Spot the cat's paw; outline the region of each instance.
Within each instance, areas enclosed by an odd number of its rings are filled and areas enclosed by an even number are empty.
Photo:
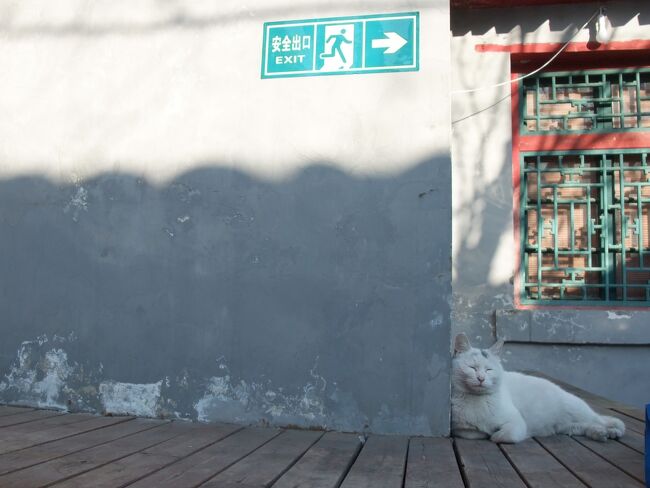
[[[612,417],[604,416],[607,428],[607,434],[610,439],[617,439],[623,436],[625,432],[625,425],[620,419]]]
[[[515,443],[520,442],[526,438],[525,433],[518,432],[512,429],[508,428],[504,428],[497,431],[491,435],[490,440],[495,443]]]
[[[589,438],[601,442],[605,442],[609,437],[608,429],[606,427],[599,425],[591,425],[586,428],[584,435]]]
[[[608,438],[613,439],[617,439],[623,436],[625,431],[614,427],[609,427],[607,428]]]

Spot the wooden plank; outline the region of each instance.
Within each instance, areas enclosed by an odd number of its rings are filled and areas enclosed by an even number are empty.
[[[168,466],[156,472],[129,486],[133,488],[167,488],[190,487],[198,486],[242,459],[281,433],[279,430],[267,428],[247,428],[232,435],[178,462]]]
[[[638,433],[634,431],[628,430],[623,437],[617,440],[619,442],[633,449],[638,452],[645,453],[645,440],[644,435]]]
[[[0,454],[4,454],[10,452],[20,450],[41,444],[54,441],[115,424],[121,422],[126,422],[134,417],[101,417],[88,415],[81,421],[59,425],[51,425],[38,431],[20,432],[20,427],[24,426],[32,426],[40,422],[36,422],[15,426],[16,430],[9,431],[9,427],[0,433]],[[58,420],[60,417],[55,417],[51,420]],[[9,432],[11,435],[5,435]]]
[[[317,443],[311,447],[307,453],[274,484],[272,488],[337,488],[355,459],[362,445],[359,435],[329,432],[319,439]]]
[[[65,425],[81,422],[92,419],[94,416],[87,414],[65,414],[61,415],[57,415],[34,421],[5,427],[1,432],[0,435],[3,441],[17,435],[21,435],[33,432],[39,432]]]
[[[149,448],[65,481],[54,485],[58,488],[83,488],[91,486],[95,488],[110,488],[126,485],[192,454],[220,440],[242,428],[232,425],[199,425],[193,424],[191,431]]]
[[[526,486],[503,453],[496,444],[488,440],[476,440],[456,439],[455,442],[465,476],[472,488],[522,488]]]
[[[44,419],[50,417],[64,415],[60,412],[47,410],[33,410],[27,412],[0,417],[0,427],[4,427],[26,423]]]
[[[24,413],[35,409],[28,407],[18,407],[14,406],[0,405],[0,416],[13,415],[20,413]]]
[[[401,436],[369,436],[356,460],[340,488],[401,488],[405,468],[408,446],[408,438]]]
[[[150,420],[133,420],[126,422],[120,417],[102,417],[104,425],[92,431],[18,451],[0,455],[0,475],[9,473],[68,455],[80,451],[110,442],[114,440],[159,426],[162,422]],[[114,425],[109,424],[112,419]]]
[[[620,413],[637,420],[645,423],[645,414],[643,410],[638,408],[628,407],[616,407],[611,409]]]
[[[451,439],[445,438],[410,438],[404,488],[464,488],[460,470],[454,453]]]
[[[42,487],[78,475],[114,461],[179,435],[183,431],[178,426],[171,423],[165,423],[154,428],[89,449],[78,452],[18,471],[0,477],[0,486],[7,488]]]
[[[583,437],[576,437],[575,440],[597,454],[616,466],[623,471],[643,483],[645,479],[644,473],[645,469],[644,456],[624,445],[617,442],[599,442]]]
[[[526,481],[527,485],[531,488],[584,488],[585,485],[536,442],[532,439],[528,439],[518,444],[503,444],[499,447],[506,455],[519,473]]]
[[[322,432],[291,430],[287,430],[260,448],[205,483],[202,487],[225,488],[245,487],[249,488],[270,486],[310,448],[323,434]]]
[[[538,437],[536,440],[574,474],[591,488],[638,488],[642,485],[636,480],[592,452],[573,439],[567,436]]]

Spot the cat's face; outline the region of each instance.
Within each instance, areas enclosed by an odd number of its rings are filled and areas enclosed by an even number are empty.
[[[454,356],[452,362],[452,371],[454,386],[462,391],[478,395],[493,393],[499,386],[504,372],[500,362],[499,355],[503,342],[499,341],[489,349],[482,349],[472,348],[466,335],[460,334],[456,336]]]

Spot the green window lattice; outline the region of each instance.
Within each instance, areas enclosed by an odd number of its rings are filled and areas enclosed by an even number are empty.
[[[520,218],[521,246],[521,303],[579,303],[600,305],[607,303],[640,305],[650,299],[650,150],[585,150],[560,152],[526,153],[521,154]]]
[[[650,69],[631,69],[620,71],[603,71],[546,73],[523,80],[521,87],[521,133],[571,133],[628,130],[650,130]]]

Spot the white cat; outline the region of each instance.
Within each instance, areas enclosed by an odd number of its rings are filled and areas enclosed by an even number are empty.
[[[452,435],[470,439],[483,439],[488,438],[494,442],[516,443],[533,436],[547,436],[555,434],[583,435],[599,441],[620,438],[624,433],[625,427],[622,421],[616,418],[597,414],[581,399],[569,393],[547,380],[514,372],[505,372],[498,357],[504,341],[499,341],[487,350],[472,348],[466,335],[461,333],[455,337],[455,349],[452,364]]]

